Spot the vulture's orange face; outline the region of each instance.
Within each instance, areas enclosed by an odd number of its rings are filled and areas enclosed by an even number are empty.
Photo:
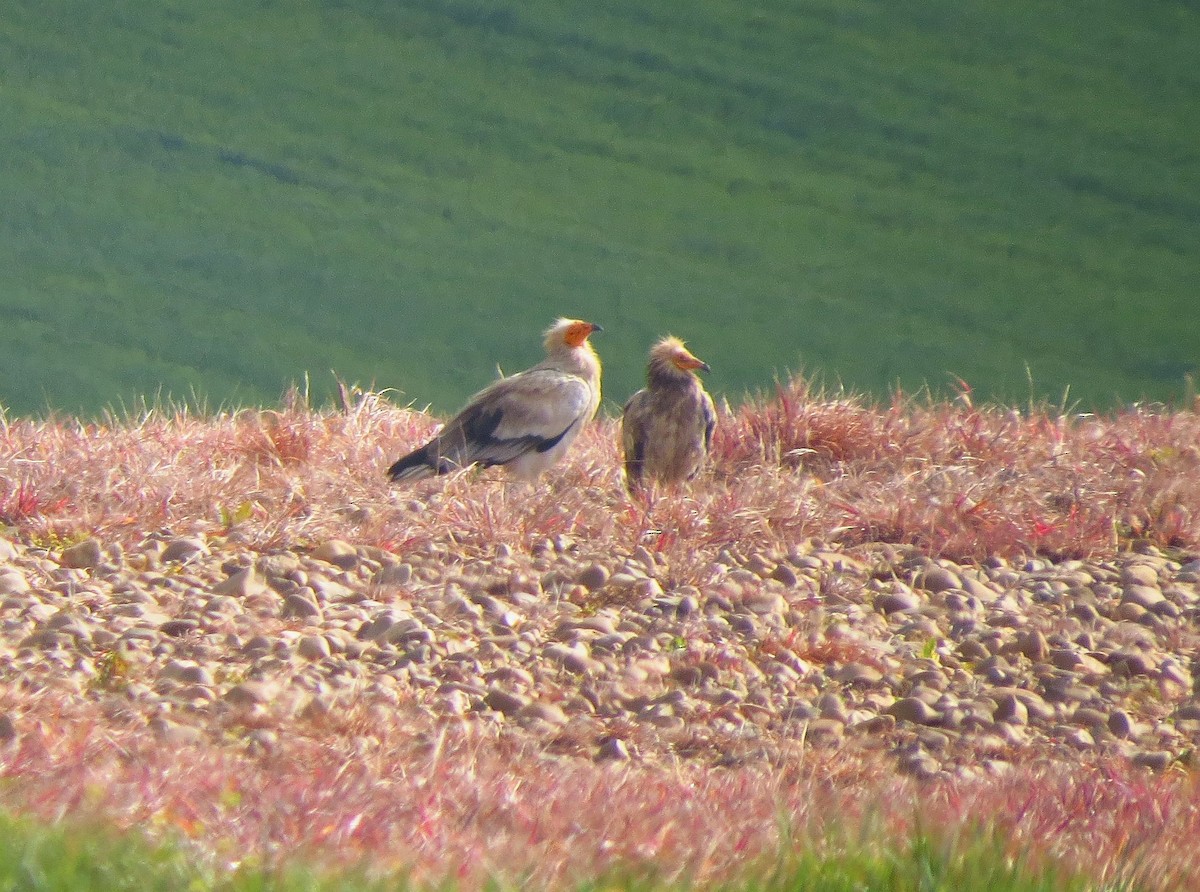
[[[590,335],[594,332],[603,330],[600,326],[589,322],[581,321],[573,321],[566,329],[563,336],[564,341],[569,347],[576,348],[584,344]]]
[[[683,371],[694,371],[699,370],[707,372],[710,371],[709,365],[692,354],[684,348],[680,347],[673,354],[671,358],[672,363],[679,369]]]

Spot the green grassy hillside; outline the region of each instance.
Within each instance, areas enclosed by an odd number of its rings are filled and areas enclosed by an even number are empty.
[[[1200,280],[1200,8],[1194,3],[932,1],[916,4],[840,1],[664,4],[477,0],[74,2],[5,0],[0,38],[0,402],[18,412],[91,410],[158,390],[220,402],[274,402],[286,384],[310,373],[319,396],[340,377],[401,391],[398,399],[449,411],[501,367],[514,371],[539,357],[538,333],[555,315],[582,315],[602,323],[608,399],[619,402],[640,382],[646,345],[666,330],[683,336],[714,368],[711,386],[733,397],[798,367],[864,390],[945,385],[957,374],[994,399],[1027,399],[1026,365],[1039,394],[1058,397],[1066,385],[1087,405],[1178,395],[1200,359],[1197,284]]]

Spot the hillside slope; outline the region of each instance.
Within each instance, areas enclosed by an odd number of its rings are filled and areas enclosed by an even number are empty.
[[[495,372],[527,365],[537,354],[537,333],[554,315],[589,315],[607,326],[608,393],[619,402],[638,384],[645,346],[666,330],[686,337],[714,367],[713,387],[734,397],[800,367],[878,393],[895,384],[944,386],[956,374],[990,397],[1025,399],[1027,364],[1036,391],[1057,398],[1066,385],[1088,404],[1177,395],[1196,360],[1195,282],[1200,279],[1200,78],[1194,67],[1200,16],[1194,5],[1163,2],[1137,8],[1102,0],[1052,10],[1041,3],[928,2],[915,7],[847,1],[690,4],[686,17],[625,0],[608,4],[439,0],[418,2],[124,3],[119,11],[85,2],[10,3],[0,27],[0,153],[0,403],[20,412],[92,409],[160,390],[242,403],[273,403],[287,383],[311,374],[318,395],[331,391],[330,370],[448,412]]]

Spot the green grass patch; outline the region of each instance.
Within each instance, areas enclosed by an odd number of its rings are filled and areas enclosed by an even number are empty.
[[[960,840],[952,844],[942,844],[920,834],[906,843],[884,845],[861,842],[836,854],[784,856],[779,865],[763,875],[752,875],[721,885],[722,892],[1083,892],[1087,890],[1131,890],[1135,887],[1118,882],[1100,887],[1079,876],[1049,867],[1035,868],[1005,854],[1002,842],[988,835]]]
[[[967,379],[981,395],[1012,401],[1071,392],[1086,405],[1179,397],[1199,362],[1195,285],[1200,278],[1200,78],[1194,64],[1200,17],[1195,4],[1086,0],[1055,10],[1032,0],[883,4],[854,0],[742,5],[706,0],[680,10],[643,4],[489,0],[218,2],[133,0],[117,9],[76,0],[15,1],[0,24],[0,154],[0,403],[20,412],[92,410],[160,391],[233,403],[269,403],[308,372],[319,397],[332,391],[334,376],[400,390],[399,398],[450,411],[501,367],[514,371],[538,358],[538,332],[556,315],[583,315],[605,324],[606,390],[618,405],[640,382],[646,346],[668,330],[686,338],[713,366],[712,387],[734,397],[800,367],[873,393]]]
[[[455,888],[454,883],[413,884],[398,873],[382,874],[361,869],[335,871],[310,869],[302,864],[272,870],[249,863],[230,870],[210,865],[182,845],[149,842],[135,833],[120,834],[97,826],[40,823],[3,814],[0,826],[5,842],[0,848],[0,888],[31,892],[108,892],[162,890],[166,892],[333,892],[381,892],[385,890]],[[827,855],[784,853],[774,864],[746,870],[741,876],[710,887],[730,892],[1071,892],[1099,888],[1078,877],[1048,868],[1036,869],[1006,855],[999,840],[984,834],[943,845],[919,834],[912,841],[894,846],[860,840]],[[568,886],[582,892],[661,892],[703,888],[687,881],[668,882],[652,879],[645,868],[632,873],[619,871]],[[499,890],[526,888],[522,882],[496,878],[487,887]],[[1133,889],[1127,884],[1108,884],[1104,890]]]
[[[302,867],[272,870],[251,866],[228,870],[208,865],[181,845],[149,842],[135,833],[120,834],[94,825],[47,825],[6,815],[0,817],[0,830],[5,838],[0,850],[0,889],[28,892],[133,892],[209,892],[318,892],[338,889],[359,892],[405,889],[407,885],[397,877],[371,880],[354,872],[320,875]]]

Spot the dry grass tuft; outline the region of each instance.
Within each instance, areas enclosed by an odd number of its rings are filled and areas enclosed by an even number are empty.
[[[869,406],[858,397],[815,398],[802,379],[780,386],[775,397],[750,402],[724,423],[716,445],[717,479],[766,475],[782,497],[798,494],[794,475],[778,475],[778,468],[795,469],[818,485],[805,494],[810,508],[806,530],[838,542],[890,542],[911,544],[943,557],[972,559],[1040,554],[1056,558],[1097,556],[1142,541],[1162,547],[1193,547],[1196,543],[1197,482],[1200,478],[1200,419],[1195,413],[1137,406],[1110,416],[1064,415],[1044,406],[1024,411],[1001,407],[976,408],[967,400],[951,403],[921,402],[898,394],[888,406]]]
[[[417,548],[450,539],[465,549],[488,551],[500,543],[521,548],[564,534],[601,548],[627,549],[638,544],[698,562],[727,543],[780,550],[812,537],[845,545],[866,542],[903,543],[950,559],[1041,554],[1057,558],[1097,556],[1143,541],[1161,547],[1195,547],[1200,503],[1200,418],[1194,413],[1139,406],[1105,417],[1056,414],[1046,407],[1026,411],[894,398],[890,405],[874,406],[855,396],[824,397],[798,378],[722,417],[715,440],[712,473],[687,490],[631,503],[620,490],[614,422],[601,419],[582,437],[567,461],[536,487],[506,483],[500,473],[470,471],[405,490],[389,486],[382,472],[392,458],[432,433],[436,421],[423,413],[393,407],[378,393],[345,389],[341,407],[315,411],[293,393],[275,410],[241,410],[202,416],[180,407],[154,406],[135,416],[90,423],[55,417],[45,420],[7,419],[0,427],[0,518],[32,539],[66,539],[88,535],[124,542],[150,531],[233,532],[246,544],[259,549],[298,546],[339,534],[390,548]]]

